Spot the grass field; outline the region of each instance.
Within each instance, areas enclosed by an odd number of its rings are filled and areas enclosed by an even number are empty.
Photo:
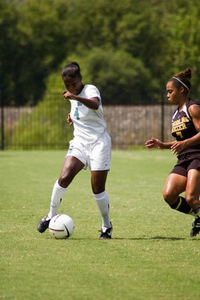
[[[50,197],[53,185],[59,173],[66,152],[60,151],[27,151],[22,152],[12,151],[0,152],[0,208],[1,212],[0,241],[0,299],[31,300],[69,300],[73,299],[82,300],[123,300],[130,299],[181,300],[200,299],[200,281],[199,270],[200,246],[200,237],[190,239],[189,234],[193,218],[171,210],[162,199],[162,190],[166,177],[176,160],[169,151],[149,150],[144,149],[129,151],[113,151],[112,166],[108,179],[107,188],[111,203],[111,217],[114,228],[112,240],[98,240],[101,221],[90,187],[90,171],[82,171],[71,185],[62,203],[59,212],[69,214],[74,220],[76,228],[73,236],[67,240],[56,240],[47,232],[40,234],[36,231],[36,226],[40,218],[48,212]]]

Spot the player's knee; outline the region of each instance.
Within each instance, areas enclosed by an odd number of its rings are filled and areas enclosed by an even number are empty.
[[[105,191],[105,182],[101,180],[96,180],[92,179],[91,181],[91,185],[93,193],[95,194],[99,194]]]
[[[168,203],[170,205],[174,203],[176,201],[177,195],[175,195],[171,192],[170,191],[165,189],[163,192],[163,197],[166,203]]]
[[[105,191],[105,186],[103,185],[92,185],[92,190],[94,194],[99,194]]]
[[[192,205],[195,200],[196,202],[196,198],[194,194],[189,192],[186,192],[185,196],[186,202],[189,204],[187,205]]]
[[[66,175],[60,175],[59,179],[58,180],[59,185],[64,188],[67,188],[72,181],[74,179],[70,176]]]
[[[94,188],[96,189],[93,188],[92,190],[94,194],[99,194],[105,191],[105,189],[103,188]]]
[[[169,195],[165,189],[163,192],[163,198],[168,204],[169,199]]]

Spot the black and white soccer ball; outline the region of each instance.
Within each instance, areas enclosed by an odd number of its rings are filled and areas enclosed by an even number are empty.
[[[75,226],[73,219],[69,216],[65,214],[58,214],[52,218],[49,224],[49,230],[50,234],[54,236],[57,239],[66,239],[70,237],[73,234]]]

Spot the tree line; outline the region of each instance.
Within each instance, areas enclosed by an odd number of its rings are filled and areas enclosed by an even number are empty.
[[[20,106],[37,104],[43,97],[45,92],[63,89],[60,73],[63,67],[72,60],[77,60],[81,66],[84,82],[95,84],[101,91],[105,104],[123,104],[159,102],[167,80],[175,73],[189,67],[193,70],[193,88],[191,92],[192,97],[198,100],[200,89],[199,81],[200,75],[200,2],[196,0],[140,0],[111,0],[44,0],[39,1],[31,0],[0,0],[0,87],[3,92],[3,98],[6,105],[15,105]]]

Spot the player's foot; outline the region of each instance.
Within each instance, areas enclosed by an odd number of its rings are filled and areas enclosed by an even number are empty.
[[[51,219],[48,217],[48,215],[44,217],[39,221],[39,222],[37,226],[37,230],[41,233],[42,233],[49,227],[49,223]]]
[[[200,217],[196,217],[192,225],[192,228],[190,232],[190,236],[193,237],[197,235],[198,233],[199,235],[200,229]]]
[[[100,232],[101,232],[99,239],[111,239],[112,237],[112,233],[113,227],[111,222],[110,225],[111,223],[111,227],[109,228],[104,228],[106,227],[101,228]]]

